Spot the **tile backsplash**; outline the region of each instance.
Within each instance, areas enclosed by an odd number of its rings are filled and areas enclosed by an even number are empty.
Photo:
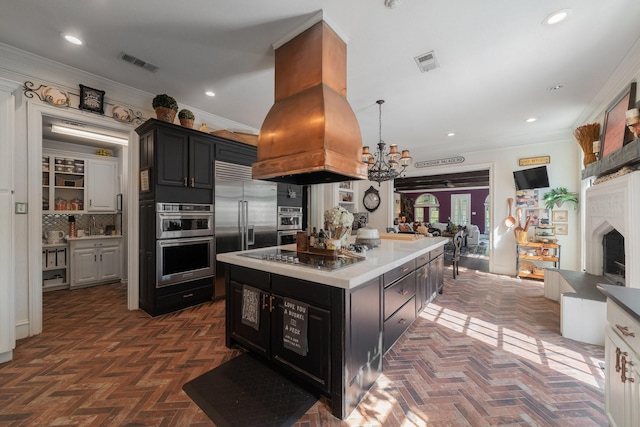
[[[93,215],[87,214],[80,214],[74,216],[77,230],[83,229],[89,235],[89,228],[91,217],[95,217],[96,229],[97,229],[94,234],[98,233],[98,230],[106,230],[107,226],[112,226],[117,230],[117,234],[121,234],[118,223],[119,219],[117,214],[97,214]],[[66,235],[69,231],[69,215],[57,214],[42,214],[42,226],[43,236],[47,234],[48,231],[61,230]]]

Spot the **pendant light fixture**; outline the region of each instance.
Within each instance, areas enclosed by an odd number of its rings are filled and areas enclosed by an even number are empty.
[[[368,180],[380,183],[386,181],[394,179],[403,173],[412,160],[408,150],[404,150],[400,153],[396,144],[390,144],[388,153],[385,153],[386,143],[382,140],[381,131],[381,106],[386,101],[382,100],[375,101],[379,106],[379,137],[378,148],[375,155],[371,153],[368,146],[363,147],[362,161],[368,166]]]

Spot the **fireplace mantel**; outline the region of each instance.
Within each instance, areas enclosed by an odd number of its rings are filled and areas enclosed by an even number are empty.
[[[624,166],[634,165],[640,163],[640,139],[637,139],[624,146],[602,159],[588,165],[582,170],[581,175],[582,179],[586,179],[596,175],[596,177],[617,171]]]

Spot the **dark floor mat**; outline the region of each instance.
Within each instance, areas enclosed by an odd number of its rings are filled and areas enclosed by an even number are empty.
[[[287,379],[267,365],[249,354],[243,354],[200,376],[183,385],[183,389],[187,394],[207,415],[218,427],[263,426],[291,426],[317,401],[316,397]]]

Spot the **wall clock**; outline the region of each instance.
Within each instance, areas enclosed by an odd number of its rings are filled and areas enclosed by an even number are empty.
[[[370,212],[375,211],[379,206],[381,201],[379,193],[372,185],[370,188],[366,190],[363,199],[363,203],[366,209]]]

